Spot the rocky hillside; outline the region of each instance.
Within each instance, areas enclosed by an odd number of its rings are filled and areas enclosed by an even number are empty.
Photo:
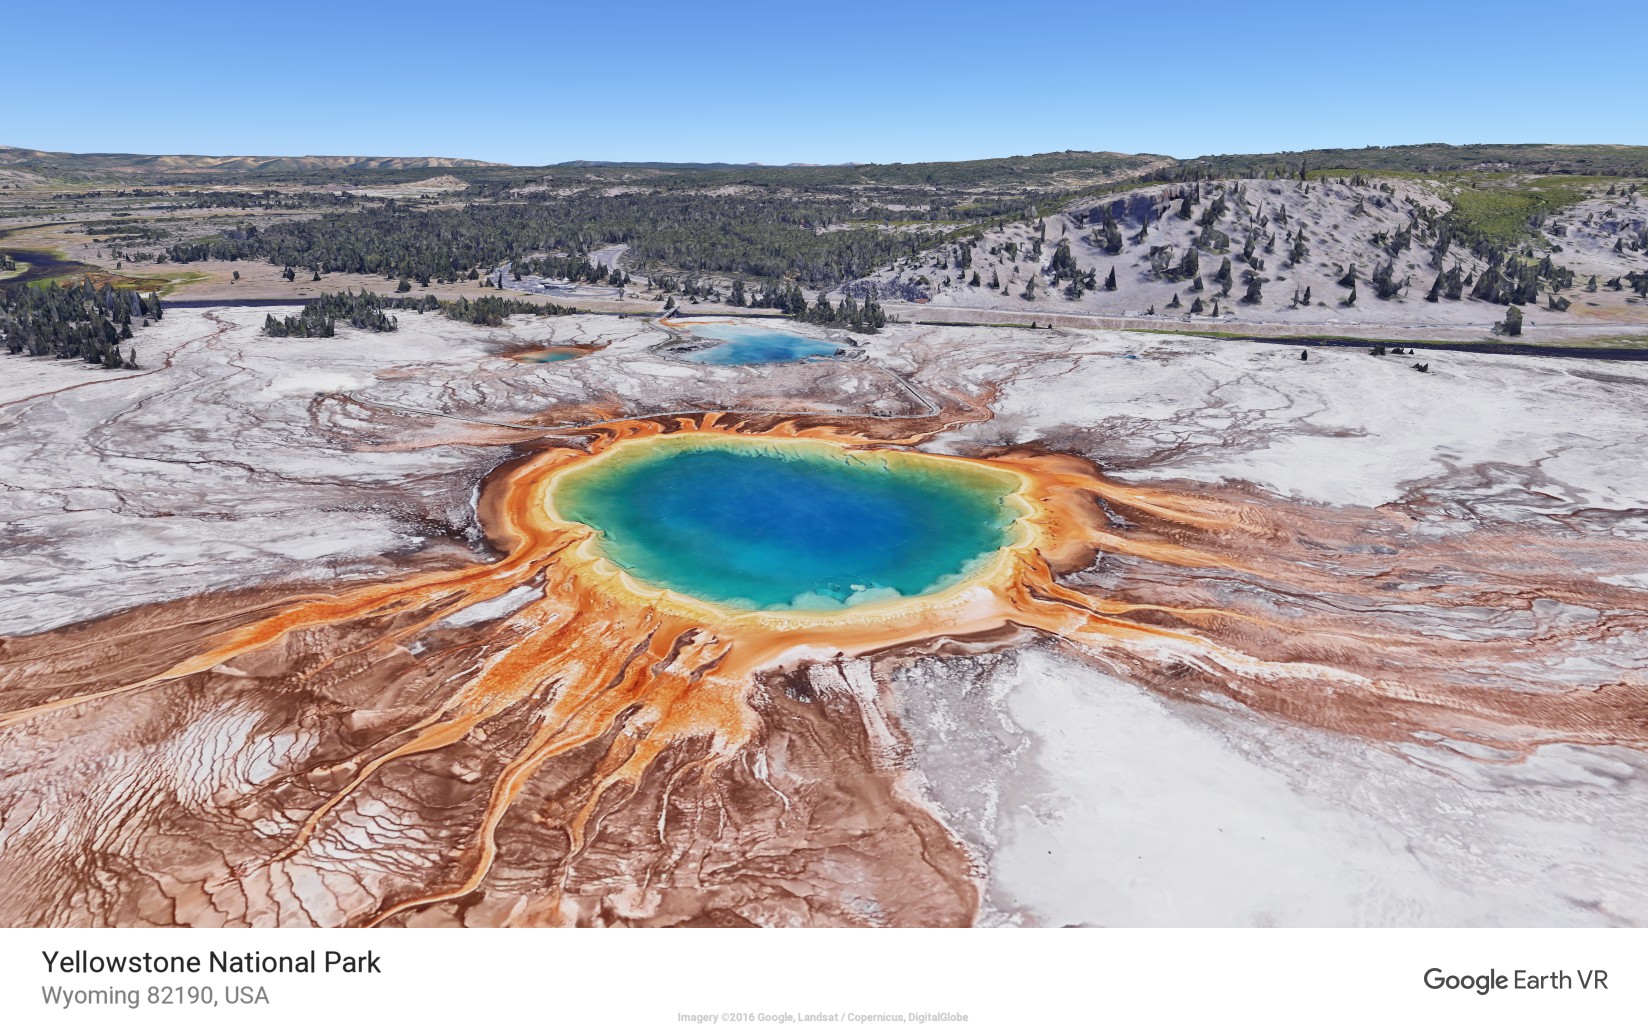
[[[1344,177],[1232,179],[1161,184],[1083,201],[1039,220],[996,225],[900,262],[847,288],[862,296],[873,287],[883,298],[961,308],[1253,323],[1490,327],[1513,302],[1551,323],[1587,319],[1648,322],[1648,207],[1635,182],[1584,180],[1554,185],[1543,179],[1478,181],[1350,175]]]

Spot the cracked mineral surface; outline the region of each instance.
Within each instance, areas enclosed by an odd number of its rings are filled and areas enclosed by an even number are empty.
[[[9,925],[1642,925],[1648,913],[1641,874],[1647,738],[1648,478],[1637,455],[1648,366],[1586,359],[1434,352],[1426,375],[1401,356],[1116,332],[894,325],[829,359],[749,366],[696,364],[671,353],[677,325],[610,316],[520,317],[495,330],[405,313],[397,333],[308,340],[261,337],[262,309],[173,310],[147,333],[138,371],[108,372],[41,358],[0,358],[0,522],[0,922]],[[882,461],[913,451],[1014,475],[1024,528],[1010,546],[943,591],[822,612],[731,611],[638,581],[548,503],[559,475],[616,448],[688,433],[838,449]]]

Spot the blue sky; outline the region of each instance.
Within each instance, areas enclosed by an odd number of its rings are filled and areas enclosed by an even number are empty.
[[[1640,2],[1599,1],[1580,8],[1512,2],[1108,3],[773,3],[394,3],[112,3],[84,0],[71,6],[19,3],[0,16],[9,43],[0,76],[0,143],[53,150],[164,153],[436,155],[543,164],[571,159],[798,162],[949,160],[1072,149],[1199,154],[1425,142],[1648,142],[1648,119],[1641,114]]]

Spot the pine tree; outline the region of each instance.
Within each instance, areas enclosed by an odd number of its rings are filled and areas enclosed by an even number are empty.
[[[1108,291],[1115,291],[1117,288],[1117,282],[1115,268],[1113,265],[1104,283],[1104,289]]]
[[[1402,289],[1402,284],[1394,281],[1394,266],[1388,262],[1377,266],[1372,278],[1378,298],[1383,299],[1389,299]]]
[[[1105,253],[1113,255],[1121,251],[1123,244],[1123,238],[1119,226],[1108,206],[1105,211],[1102,229],[1102,242],[1097,232],[1094,241],[1096,245],[1101,245]]]
[[[1073,274],[1078,270],[1071,253],[1068,240],[1061,238],[1050,264],[1055,283],[1067,276]]]
[[[1461,265],[1456,261],[1454,266],[1444,275],[1443,297],[1450,300],[1458,300],[1462,298],[1465,281]]]

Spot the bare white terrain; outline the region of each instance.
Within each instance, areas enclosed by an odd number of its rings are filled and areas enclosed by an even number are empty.
[[[1435,352],[1416,357],[1257,343],[1097,331],[895,326],[864,341],[863,359],[737,367],[692,364],[663,352],[676,336],[655,322],[593,315],[515,319],[501,330],[402,313],[398,333],[305,340],[262,337],[263,309],[174,310],[140,337],[139,371],[113,374],[46,359],[0,356],[0,462],[7,470],[0,506],[7,574],[0,586],[0,633],[22,638],[151,603],[273,582],[332,586],[389,575],[406,559],[473,560],[487,552],[473,503],[483,477],[559,425],[712,410],[886,420],[929,418],[937,408],[973,410],[926,448],[979,456],[1026,448],[1083,457],[1115,481],[1291,512],[1301,573],[1334,569],[1346,578],[1343,595],[1269,594],[1254,602],[1284,621],[1318,604],[1348,611],[1347,627],[1377,623],[1444,640],[1559,639],[1518,658],[1450,666],[1460,682],[1528,691],[1596,688],[1643,675],[1643,623],[1617,596],[1648,588],[1642,570],[1583,555],[1648,543],[1648,476],[1637,445],[1648,411],[1648,364]],[[1008,645],[839,661],[887,740],[876,759],[960,841],[973,865],[981,924],[1282,925],[1641,925],[1648,922],[1648,889],[1636,864],[1648,841],[1648,765],[1640,749],[1597,742],[1462,745],[1413,731],[1382,737],[1360,727],[1330,728],[1083,658],[1055,640],[1025,637]],[[1203,572],[1190,584],[1105,552],[1071,580],[1101,594],[1139,580],[1235,599],[1259,595],[1251,584]],[[1625,591],[1610,599],[1514,591],[1517,567],[1536,579],[1545,544],[1570,547],[1576,567]],[[1436,599],[1459,576],[1458,553],[1505,553],[1504,607]],[[1129,291],[1081,301],[1091,309],[1161,300],[1130,252],[1117,258]],[[1250,187],[1249,202],[1319,224],[1329,215],[1283,182],[1278,195]],[[1306,270],[1267,287],[1267,297],[1326,279],[1337,252],[1323,246]],[[1366,214],[1366,226],[1397,224],[1423,195],[1400,193]],[[445,625],[451,629],[504,614],[527,599],[514,591]],[[588,353],[552,364],[515,359],[521,352],[572,345]],[[1472,308],[1404,300],[1415,317]],[[1309,538],[1319,524],[1350,527],[1331,544]],[[1357,571],[1386,547],[1399,569]],[[967,303],[968,288],[951,284],[933,302]],[[1015,274],[979,251],[978,267]]]

